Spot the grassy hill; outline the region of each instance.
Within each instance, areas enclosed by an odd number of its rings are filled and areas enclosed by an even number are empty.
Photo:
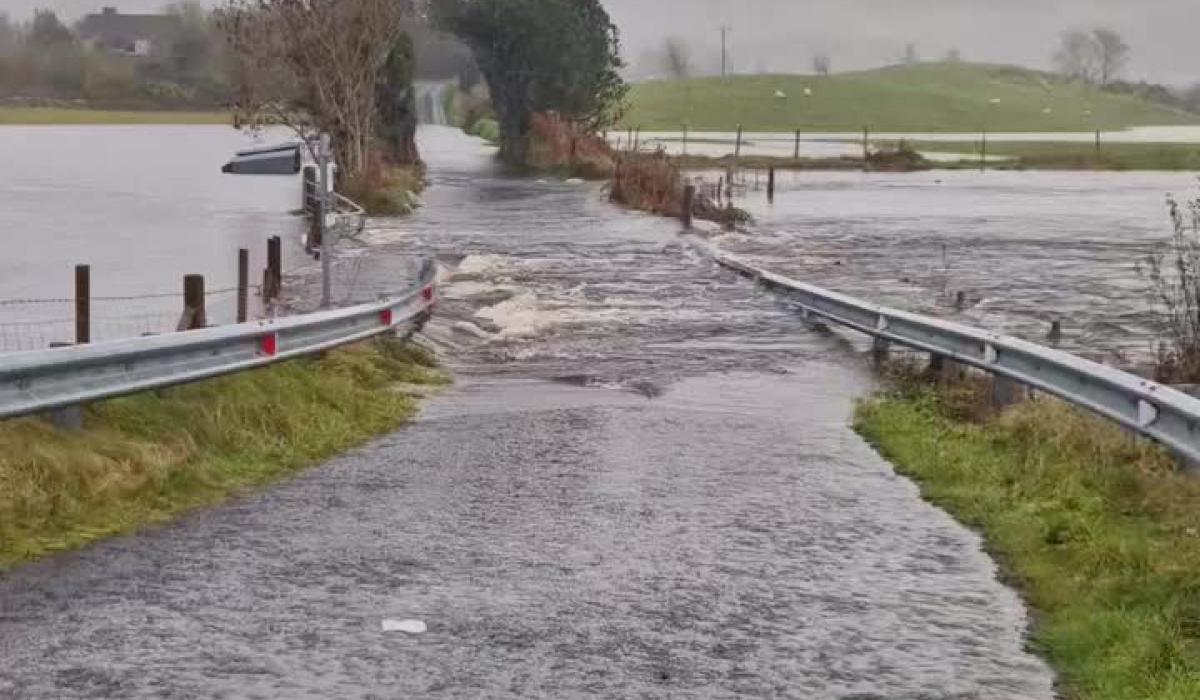
[[[648,130],[679,130],[684,122],[697,131],[733,131],[740,122],[748,131],[853,131],[868,126],[875,131],[937,131],[976,132],[985,126],[994,131],[1085,131],[1147,125],[1200,124],[1200,116],[1126,96],[1113,94],[1077,84],[1063,82],[1048,74],[1017,67],[961,63],[924,63],[828,76],[764,75],[649,82],[633,85],[630,95],[630,107],[623,124]],[[787,95],[782,99],[776,96],[777,90]]]

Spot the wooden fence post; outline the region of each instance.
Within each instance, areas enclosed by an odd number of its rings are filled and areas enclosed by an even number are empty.
[[[743,137],[743,127],[740,123],[737,128],[737,132],[735,148],[735,160],[739,158],[741,153]]]
[[[863,155],[863,160],[865,164],[869,160],[870,153],[869,146],[869,139],[870,131],[868,126],[864,126],[863,131],[863,139],[862,143]]]
[[[86,344],[91,342],[90,309],[90,265],[77,265],[75,269],[75,344]]]
[[[274,236],[271,238],[272,248],[272,257],[270,261],[272,273],[273,296],[277,297],[280,295],[282,287],[282,241],[280,236]]]
[[[184,289],[184,310],[178,326],[178,330],[192,330],[206,327],[207,323],[205,304],[206,299],[204,277],[196,274],[185,275],[183,283]]]
[[[691,228],[693,224],[693,211],[696,192],[696,185],[690,184],[685,187],[683,199],[683,205],[681,215],[682,222],[685,228]]]
[[[800,148],[801,130],[796,128],[795,132],[794,153],[793,159],[798,160],[800,156]]]
[[[980,164],[980,168],[981,172],[985,172],[987,168],[987,157],[988,133],[985,128],[982,133]]]
[[[773,203],[775,198],[776,176],[776,170],[774,166],[771,166],[768,171],[767,194],[769,203]]]
[[[249,251],[242,247],[238,252],[237,309],[237,323],[245,323],[248,319],[249,256]]]

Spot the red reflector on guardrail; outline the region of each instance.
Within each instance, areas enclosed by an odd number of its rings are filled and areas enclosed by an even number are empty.
[[[390,309],[386,309],[380,312],[380,320],[382,325],[391,327],[393,324],[393,311]]]
[[[434,287],[430,286],[422,289],[422,296],[423,300],[428,301],[432,301],[434,298]]]
[[[263,337],[261,341],[261,350],[262,354],[271,357],[275,356],[278,351],[278,338],[276,334],[272,333]]]

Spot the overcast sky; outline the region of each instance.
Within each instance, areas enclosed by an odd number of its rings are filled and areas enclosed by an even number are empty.
[[[730,25],[729,45],[735,71],[809,72],[813,52],[829,53],[835,70],[858,69],[896,62],[911,41],[925,58],[936,58],[957,47],[966,60],[1048,67],[1059,34],[1066,29],[1108,26],[1121,32],[1133,49],[1127,77],[1182,84],[1200,81],[1200,0],[603,0],[621,29],[628,60],[649,63],[649,52],[660,50],[666,36],[678,36],[690,45],[698,68],[710,70],[719,65],[720,25]],[[15,18],[25,18],[37,7],[49,7],[72,19],[108,3],[128,12],[156,11],[166,3],[157,0],[0,0],[0,10]]]

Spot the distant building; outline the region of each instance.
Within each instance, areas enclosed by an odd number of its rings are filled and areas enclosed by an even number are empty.
[[[82,41],[88,46],[113,52],[137,56],[146,56],[165,49],[172,44],[181,27],[179,18],[168,15],[142,15],[122,14],[114,7],[104,7],[100,13],[86,15],[79,25],[78,33]]]

